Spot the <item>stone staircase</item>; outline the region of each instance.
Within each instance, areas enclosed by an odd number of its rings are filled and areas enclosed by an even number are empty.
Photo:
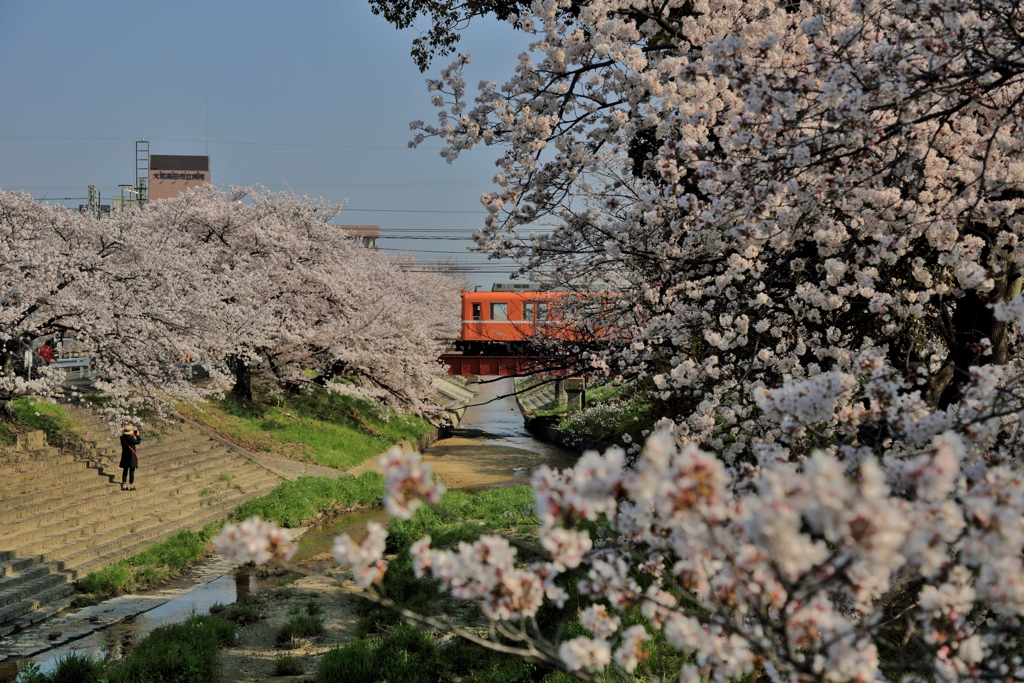
[[[24,444],[21,451],[0,461],[0,618],[0,637],[42,620],[63,608],[74,590],[73,582],[86,574],[135,553],[183,529],[196,529],[222,518],[244,500],[267,493],[282,479],[189,423],[172,424],[155,436],[143,432],[143,443],[138,447],[140,466],[136,473],[136,492],[120,491],[119,442],[99,415],[83,408],[68,408],[86,442],[76,453],[64,453],[42,443]]]

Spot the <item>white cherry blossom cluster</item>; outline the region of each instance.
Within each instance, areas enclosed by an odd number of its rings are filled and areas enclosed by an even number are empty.
[[[546,593],[558,600],[564,600],[565,593],[545,580],[545,574],[554,573],[553,567],[543,567],[544,571],[535,571],[540,567],[518,568],[513,564],[517,552],[504,537],[485,535],[472,544],[461,542],[457,552],[431,549],[428,535],[409,548],[415,559],[414,568],[417,577],[428,576],[438,580],[456,597],[477,602],[486,616],[493,621],[512,621],[535,616],[543,601]]]
[[[547,645],[541,632],[527,633],[572,671],[600,671],[612,665],[631,673],[643,663],[649,632],[641,625],[620,632],[623,615],[634,606],[682,653],[694,653],[697,663],[688,674],[722,682],[760,670],[782,679],[810,675],[839,680],[880,680],[905,664],[884,657],[881,648],[897,633],[913,632],[914,669],[962,678],[1016,665],[1003,656],[1024,621],[1024,482],[1013,467],[984,461],[983,441],[948,430],[934,435],[924,447],[893,443],[883,461],[870,452],[843,459],[839,448],[790,459],[782,445],[756,465],[728,465],[718,457],[661,431],[650,438],[635,465],[626,467],[622,451],[585,454],[576,468],[562,472],[540,469],[534,477],[541,547],[553,561],[516,564],[517,552],[501,537],[487,536],[452,551],[430,549],[429,537],[413,545],[416,575],[436,578],[456,597],[477,601],[495,623],[516,623],[535,614],[546,599],[562,604],[555,580],[560,574],[573,573],[581,594],[593,601],[578,616],[591,635]],[[794,388],[800,398],[824,409],[778,411],[776,418],[835,423],[851,398],[836,399],[835,381]],[[596,547],[573,525],[580,519],[596,520],[617,540],[613,546]],[[890,615],[898,603],[902,616],[894,622]],[[645,589],[633,572],[647,576]]]
[[[420,505],[425,501],[434,504],[439,502],[446,489],[443,484],[434,480],[431,466],[423,463],[419,452],[406,452],[401,446],[396,445],[384,453],[380,458],[380,464],[385,477],[385,488],[384,507],[388,514],[401,519],[409,519]]]
[[[291,541],[291,533],[286,529],[279,528],[276,524],[254,517],[237,524],[225,524],[218,536],[213,539],[213,543],[219,553],[227,558],[262,565],[273,559],[289,561],[296,551],[298,546]]]
[[[527,274],[581,294],[561,298],[559,314],[585,342],[569,348],[555,340],[548,353],[601,373],[649,384],[677,433],[733,459],[765,440],[802,437],[801,419],[780,423],[764,415],[753,387],[777,391],[785,382],[843,381],[842,395],[865,354],[884,359],[886,368],[920,391],[920,404],[945,409],[962,400],[974,366],[1007,364],[1019,350],[1019,311],[1004,308],[1020,292],[1024,262],[1021,213],[1024,69],[1015,57],[1022,48],[1015,3],[1005,0],[915,3],[818,0],[790,5],[760,0],[721,3],[639,0],[531,3],[511,20],[534,40],[504,83],[486,80],[469,102],[459,59],[430,84],[432,91],[447,94],[438,125],[418,125],[422,136],[442,138],[448,159],[481,143],[501,148],[495,190],[481,199],[491,215],[476,239],[481,251],[521,258]],[[541,221],[555,228],[543,237],[530,232]]]
[[[341,566],[352,570],[355,583],[363,589],[382,581],[387,566],[383,559],[386,546],[387,532],[379,523],[370,521],[367,525],[367,533],[365,538],[360,544],[356,544],[347,533],[336,538],[333,545],[333,554],[337,563]]]

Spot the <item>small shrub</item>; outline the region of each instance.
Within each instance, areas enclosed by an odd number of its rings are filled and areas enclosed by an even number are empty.
[[[300,660],[290,655],[287,655],[276,660],[273,676],[293,676],[302,675],[305,671]]]
[[[110,683],[133,683],[147,681],[173,681],[177,683],[205,683],[219,679],[219,648],[234,643],[235,627],[231,622],[215,616],[192,615],[182,623],[156,629],[140,642],[111,673]]]
[[[94,660],[88,655],[75,652],[71,652],[59,658],[53,671],[48,674],[43,674],[35,663],[31,663],[20,675],[16,680],[20,683],[98,683],[103,680],[104,668],[103,662]]]
[[[404,623],[400,623],[393,628],[379,643],[374,652],[374,665],[380,680],[397,681],[404,683],[434,683],[440,679],[444,667],[438,646],[428,634]]]
[[[290,646],[297,638],[316,638],[322,636],[325,631],[322,618],[305,615],[299,615],[291,618],[285,623],[277,637],[278,644],[285,647]]]
[[[374,648],[370,642],[362,640],[355,640],[340,648],[331,650],[322,657],[315,679],[315,683],[374,683],[378,680],[374,663]]]
[[[209,608],[210,613],[232,622],[240,626],[247,626],[267,617],[267,599],[260,593],[250,593],[244,594],[236,603],[225,605],[217,603]]]
[[[311,597],[306,604],[305,608],[308,615],[313,616],[318,615],[322,613],[322,609],[318,603],[314,601]]]

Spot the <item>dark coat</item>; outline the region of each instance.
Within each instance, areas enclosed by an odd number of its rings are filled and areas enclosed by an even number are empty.
[[[121,441],[122,452],[119,467],[124,468],[138,468],[138,459],[134,447],[141,443],[141,436],[125,435],[121,436],[120,443]]]

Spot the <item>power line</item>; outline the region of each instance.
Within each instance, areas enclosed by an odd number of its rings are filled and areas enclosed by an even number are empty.
[[[377,247],[381,251],[387,251],[401,253],[408,253],[412,254],[419,253],[430,253],[456,255],[467,255],[473,253],[468,251],[446,251],[442,250],[416,249],[403,249],[399,248]]]
[[[394,213],[431,213],[462,214],[487,215],[486,211],[449,210],[426,210],[404,209],[361,209],[345,207],[341,212],[371,212]]]
[[[214,144],[256,146],[287,147],[337,149],[421,149],[440,150],[442,147],[425,147],[421,146],[414,148],[404,145],[363,145],[341,144],[269,142],[226,140],[209,140],[208,142]],[[41,140],[64,141],[133,141],[142,138],[117,136],[0,136],[0,139],[13,140]],[[144,139],[155,141],[188,142],[203,143],[208,141],[201,139],[152,137]]]

